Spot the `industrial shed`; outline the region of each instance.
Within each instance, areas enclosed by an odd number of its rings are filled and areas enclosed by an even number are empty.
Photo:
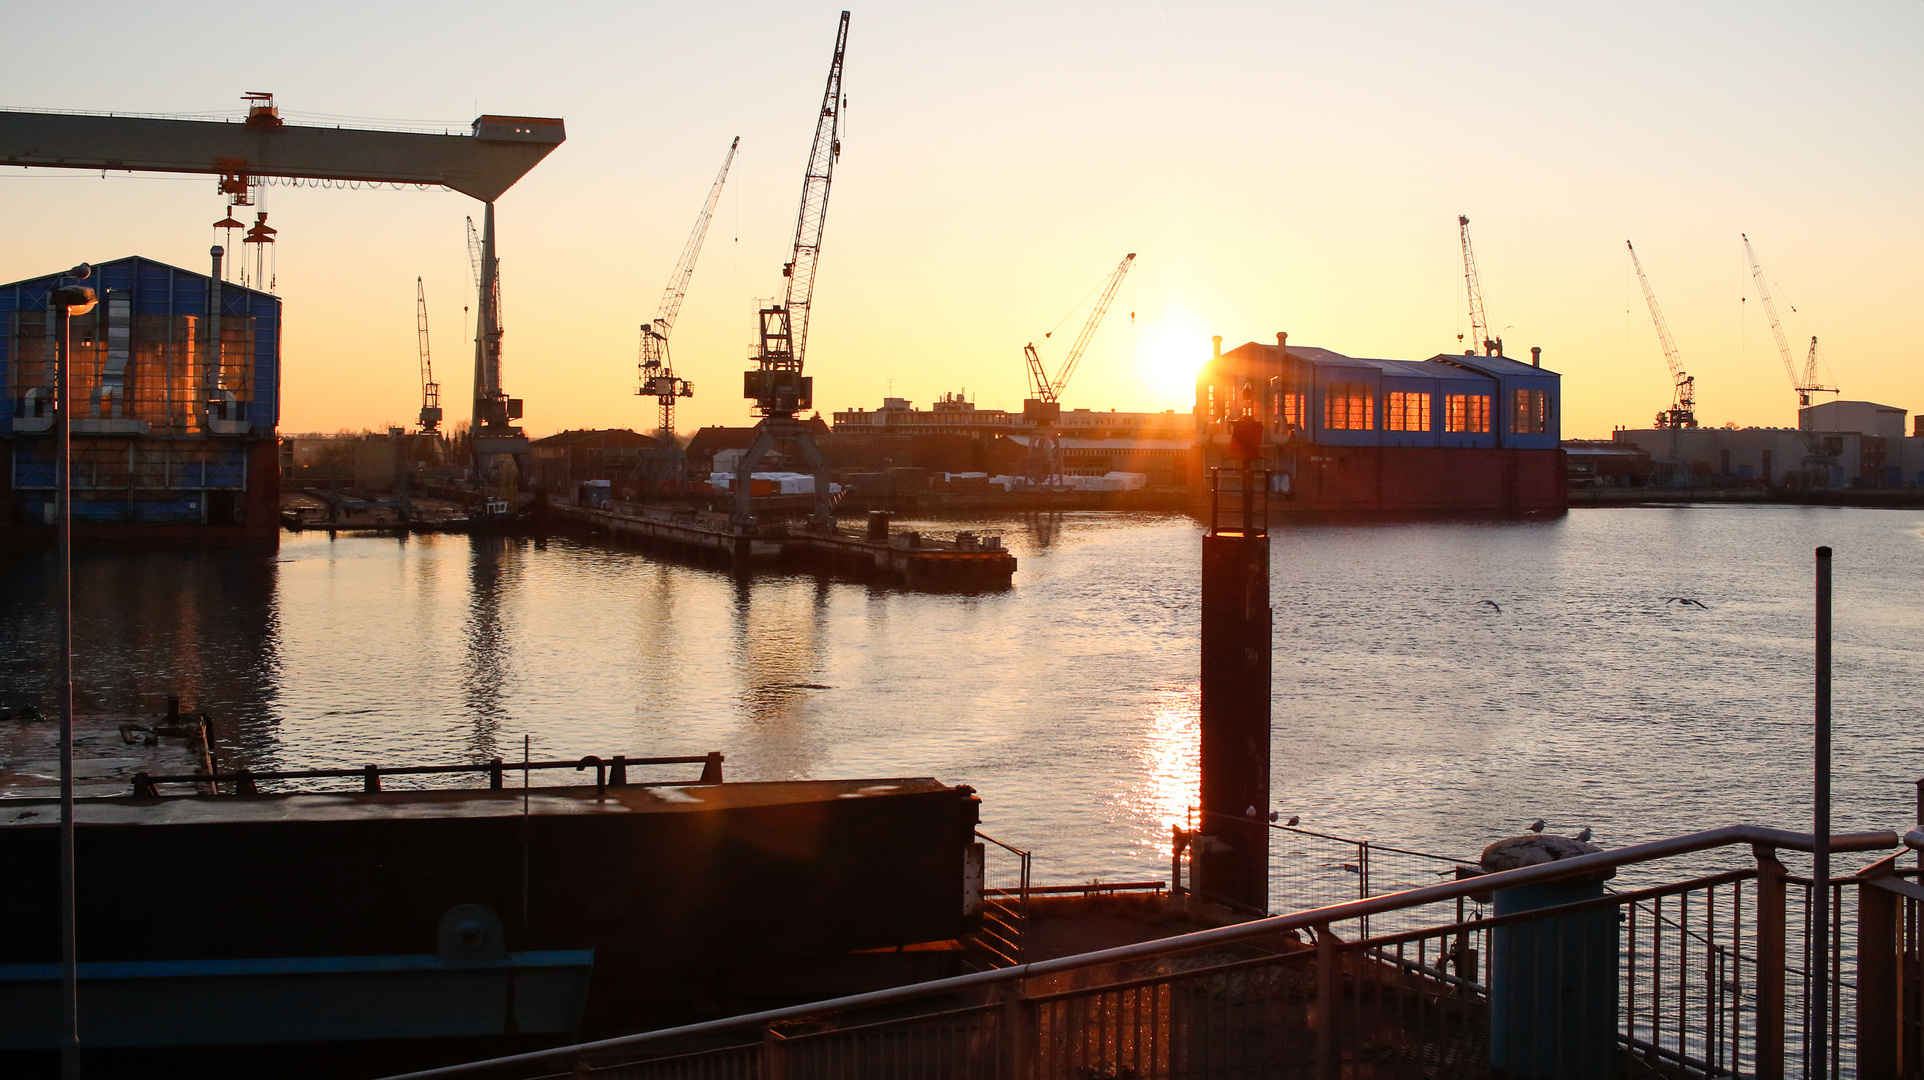
[[[1195,410],[1196,439],[1205,467],[1222,464],[1232,422],[1253,419],[1263,422],[1264,465],[1276,474],[1275,485],[1284,504],[1302,510],[1341,509],[1400,511],[1461,510],[1561,510],[1566,506],[1565,467],[1560,444],[1560,375],[1539,366],[1506,357],[1444,354],[1418,361],[1357,358],[1317,347],[1290,346],[1282,333],[1274,346],[1252,342],[1226,352],[1217,349],[1198,374]]]
[[[70,321],[74,521],[91,535],[275,541],[278,530],[279,475],[276,436],[280,405],[282,304],[278,297],[219,279],[218,254],[213,274],[201,274],[138,256],[96,264],[89,284],[99,297],[93,310]],[[0,409],[0,443],[6,459],[0,474],[0,530],[20,535],[52,530],[57,458],[54,438],[55,321],[48,309],[48,295],[59,273],[0,286],[0,382],[6,386],[9,408]]]

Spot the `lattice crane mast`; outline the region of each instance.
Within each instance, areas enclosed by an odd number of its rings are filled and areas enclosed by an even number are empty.
[[[1485,310],[1479,276],[1475,263],[1467,215],[1459,215],[1460,240],[1463,258],[1471,324],[1471,340],[1473,349],[1480,348],[1484,355],[1502,355],[1502,344],[1500,338],[1491,338],[1490,327]]]
[[[1024,353],[1027,360],[1032,394],[1035,400],[1052,404],[1058,402],[1079,361],[1112,302],[1136,255],[1130,252],[1114,269],[1101,287],[1100,296],[1053,380],[1049,377],[1033,342],[1024,345]],[[1053,335],[1051,331],[1044,335],[1045,340]]]
[[[755,410],[764,417],[789,418],[812,405],[812,381],[802,375],[809,320],[834,165],[840,156],[839,117],[845,105],[841,88],[850,13],[843,11],[840,18],[837,37],[806,173],[790,261],[782,269],[788,285],[782,303],[759,310],[760,341],[756,349],[757,369],[745,373],[745,397],[755,401]]]
[[[640,326],[639,395],[658,398],[658,429],[665,438],[673,436],[675,404],[677,397],[693,397],[692,383],[679,377],[673,369],[669,355],[668,338],[687,292],[702,245],[739,143],[739,135],[733,141],[663,294],[656,318]]]
[[[1816,382],[1817,338],[1812,337],[1804,368],[1800,377],[1766,282],[1766,275],[1746,234],[1740,234],[1748,261],[1778,349],[1794,391],[1798,394],[1800,408],[1812,405],[1811,395],[1815,392],[1837,393],[1837,388],[1820,385]]]
[[[422,279],[417,276],[417,328],[422,386],[422,405],[419,416],[421,432],[428,434],[437,433],[444,413],[439,404],[439,387],[433,376],[431,361],[428,318]]]
[[[1659,428],[1694,428],[1698,426],[1694,413],[1694,378],[1686,373],[1682,366],[1679,352],[1671,336],[1654,294],[1631,243],[1625,241],[1641,285],[1660,343],[1673,378],[1673,402],[1669,409],[1657,414],[1654,425]]]

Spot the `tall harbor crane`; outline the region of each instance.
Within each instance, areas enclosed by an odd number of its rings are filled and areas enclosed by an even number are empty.
[[[659,410],[658,429],[664,439],[671,439],[674,432],[675,401],[679,397],[693,397],[692,383],[679,377],[674,370],[669,357],[668,338],[685,296],[710,223],[739,143],[738,135],[733,140],[662,297],[656,318],[640,326],[640,384],[637,395],[657,397]]]
[[[1485,310],[1480,281],[1474,258],[1467,215],[1459,215],[1460,242],[1463,258],[1471,324],[1471,350],[1481,349],[1484,355],[1501,355],[1503,346],[1500,338],[1491,338],[1490,327]]]
[[[1816,382],[1817,340],[1815,336],[1811,337],[1810,348],[1800,377],[1766,282],[1766,275],[1746,234],[1740,234],[1753,277],[1779,352],[1801,408],[1812,405],[1812,394],[1818,392],[1838,393],[1837,388],[1824,386]]]
[[[1024,419],[1033,429],[1028,471],[1032,477],[1045,484],[1057,483],[1061,474],[1059,442],[1060,397],[1132,265],[1136,254],[1129,252],[1100,286],[1097,301],[1053,379],[1049,375],[1033,341],[1024,345],[1032,396],[1024,401]],[[1043,335],[1046,340],[1054,334],[1052,330]]]
[[[431,361],[428,319],[423,280],[417,275],[417,328],[422,386],[422,405],[419,416],[420,427],[423,434],[437,434],[444,413],[439,404],[439,387],[433,376]]]
[[[1642,269],[1633,245],[1627,239],[1626,244],[1641,285],[1658,337],[1673,379],[1673,401],[1670,408],[1657,414],[1654,427],[1676,429],[1697,427],[1698,423],[1694,413],[1694,379],[1683,368],[1678,350],[1671,336],[1652,289]]]
[[[839,118],[846,104],[841,91],[850,12],[842,13],[805,176],[791,256],[782,269],[788,284],[782,302],[759,309],[759,342],[755,349],[756,368],[745,373],[744,396],[753,401],[760,417],[753,442],[739,462],[735,482],[736,518],[745,523],[751,518],[750,483],[754,466],[782,441],[796,447],[808,461],[814,477],[815,511],[811,523],[822,530],[834,527],[829,494],[829,465],[796,412],[812,407],[812,380],[802,374],[809,319],[834,165],[840,157]]]

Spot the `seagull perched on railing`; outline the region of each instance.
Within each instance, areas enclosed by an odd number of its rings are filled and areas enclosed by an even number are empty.
[[[1666,597],[1664,600],[1665,604],[1676,603],[1682,606],[1695,606],[1701,609],[1707,610],[1707,605],[1693,598],[1683,597]]]
[[[1285,823],[1286,826],[1294,827],[1298,825],[1300,821],[1300,816],[1292,815]]]
[[[1593,835],[1592,829],[1586,825],[1575,837],[1577,841],[1586,843],[1590,841]]]
[[[1540,818],[1526,827],[1530,832],[1541,834],[1546,826],[1546,822]]]

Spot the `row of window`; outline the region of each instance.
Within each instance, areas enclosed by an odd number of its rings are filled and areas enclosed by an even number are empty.
[[[1365,383],[1339,383],[1328,386],[1324,394],[1323,427],[1328,430],[1377,431],[1375,388]],[[1409,432],[1432,431],[1433,393],[1392,391],[1386,394],[1382,430]],[[1491,431],[1491,397],[1485,394],[1444,394],[1443,399],[1443,430],[1452,433],[1487,433]],[[1550,394],[1544,389],[1518,389],[1511,391],[1509,431],[1519,434],[1546,434],[1550,429]],[[1305,392],[1274,390],[1270,396],[1272,425],[1281,429],[1307,427],[1308,397]],[[1206,407],[1211,418],[1230,418],[1230,401],[1219,399],[1216,385],[1208,386]],[[1240,418],[1253,418],[1255,402],[1244,402]]]

